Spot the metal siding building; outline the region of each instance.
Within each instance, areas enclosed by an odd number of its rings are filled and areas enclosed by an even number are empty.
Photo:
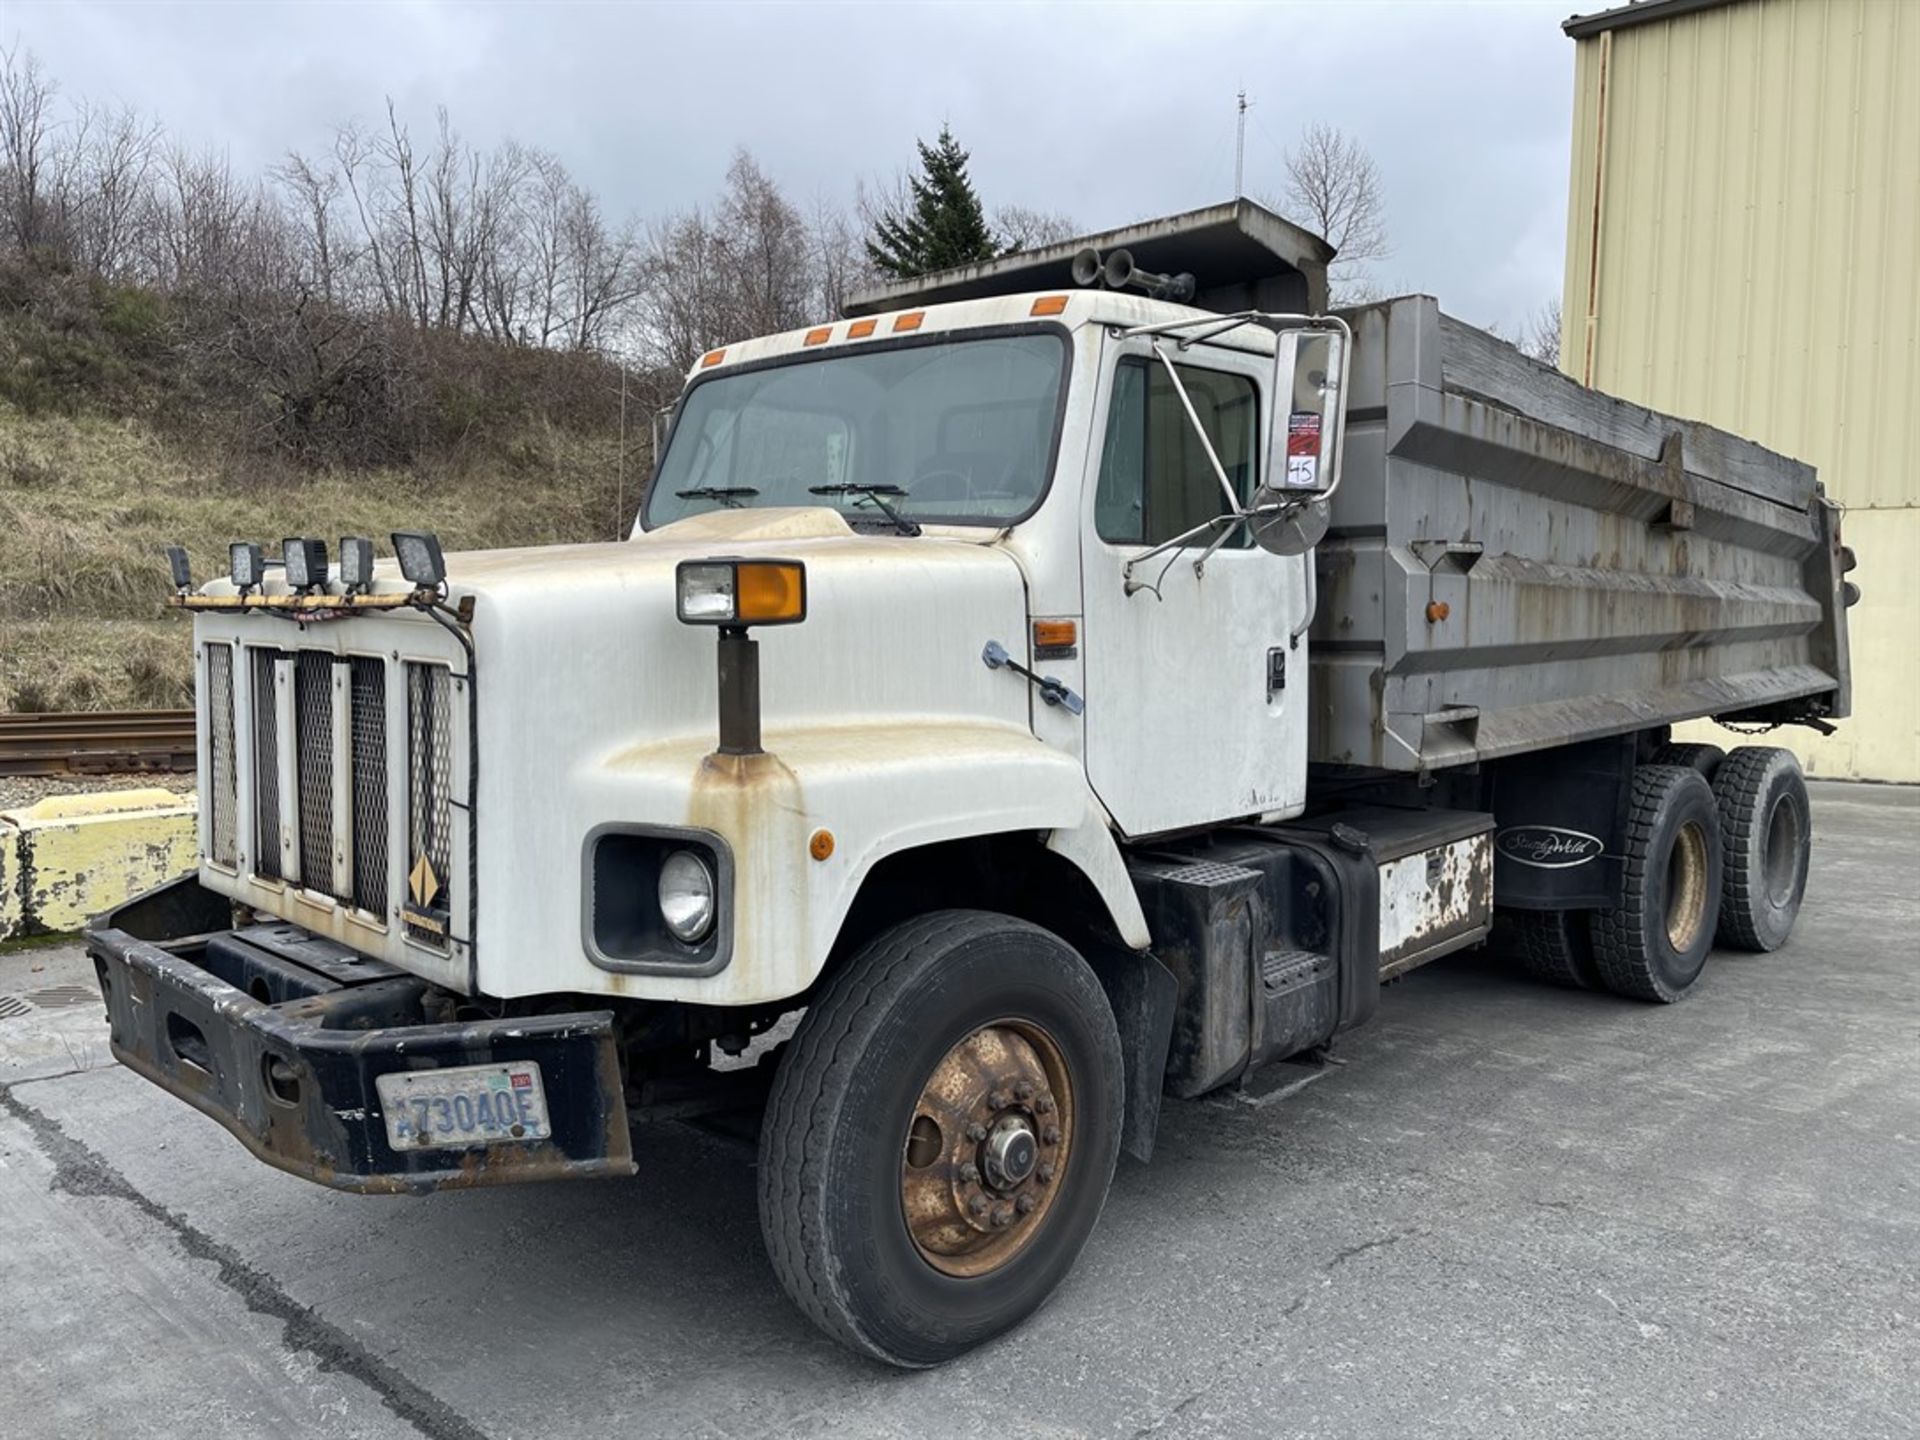
[[[1621,397],[1720,426],[1815,465],[1828,494],[1848,506],[1843,535],[1857,553],[1863,599],[1850,613],[1854,714],[1831,739],[1800,730],[1780,732],[1814,774],[1920,782],[1920,82],[1920,4],[1909,0],[1650,0],[1566,23],[1576,43],[1576,88],[1561,366],[1578,379]],[[1707,725],[1694,738],[1727,739]]]

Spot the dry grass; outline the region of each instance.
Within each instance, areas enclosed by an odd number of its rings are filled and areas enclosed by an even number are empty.
[[[617,440],[532,424],[490,458],[396,470],[329,472],[191,453],[141,420],[26,412],[0,401],[0,709],[109,709],[185,705],[190,692],[188,627],[160,611],[168,587],[162,547],[179,542],[189,549],[196,576],[222,572],[229,539],[256,539],[276,550],[283,535],[372,534],[384,552],[386,534],[396,528],[433,528],[450,550],[602,540],[616,532]],[[627,517],[636,505],[638,457],[629,451]]]

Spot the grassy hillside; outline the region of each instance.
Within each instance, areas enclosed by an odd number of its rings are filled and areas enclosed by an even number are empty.
[[[208,366],[207,326],[181,303],[53,277],[23,291],[18,276],[0,276],[0,709],[49,710],[180,706],[190,701],[189,626],[160,608],[168,587],[162,546],[186,544],[199,577],[224,570],[227,541],[252,538],[274,550],[284,535],[372,534],[383,551],[393,528],[434,528],[451,549],[604,539],[615,533],[620,450],[617,370],[588,358],[447,342],[403,377],[419,398],[401,430],[387,426],[381,463],[341,459],[261,422],[284,413],[285,394]],[[630,518],[645,469],[645,407],[630,401],[626,509]],[[351,455],[367,434],[335,419],[340,452]]]

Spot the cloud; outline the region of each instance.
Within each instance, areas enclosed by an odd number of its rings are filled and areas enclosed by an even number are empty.
[[[797,200],[850,199],[855,177],[888,175],[911,162],[914,140],[949,122],[973,155],[973,174],[987,200],[1067,212],[1094,229],[1224,199],[1232,189],[1235,90],[1252,98],[1246,145],[1247,190],[1279,190],[1282,149],[1308,121],[1328,121],[1362,140],[1384,177],[1393,255],[1374,269],[1389,288],[1429,290],[1462,319],[1514,329],[1561,285],[1571,102],[1572,44],[1558,30],[1567,0],[1489,6],[1371,5],[608,5],[415,3],[399,5],[97,5],[14,0],[9,27],[71,94],[137,104],[191,144],[226,150],[240,169],[259,171],[292,148],[322,149],[335,121],[379,116],[386,96],[423,129],[441,103],[467,138],[486,146],[508,135],[554,151],[616,212],[648,217],[707,200],[717,189],[733,148],[745,144]]]

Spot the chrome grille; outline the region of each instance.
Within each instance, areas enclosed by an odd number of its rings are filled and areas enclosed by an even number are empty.
[[[430,944],[445,945],[451,853],[451,723],[449,697],[450,679],[446,666],[413,662],[407,665],[408,697],[409,843],[407,932],[411,938]]]
[[[388,905],[388,769],[386,729],[386,669],[379,659],[355,656],[351,661],[350,701],[351,705],[352,903],[361,909],[384,916]]]
[[[227,644],[209,643],[204,648],[208,735],[208,765],[207,790],[209,823],[208,852],[212,862],[228,867],[237,866],[238,837],[233,678],[233,650]]]
[[[279,807],[278,734],[276,683],[277,650],[255,648],[250,651],[252,676],[251,703],[252,730],[253,794],[255,799],[253,872],[266,879],[282,879]]]
[[[298,787],[299,881],[305,889],[339,898],[334,884],[333,761],[333,657],[325,652],[305,651],[297,653],[294,664],[295,722]]]

